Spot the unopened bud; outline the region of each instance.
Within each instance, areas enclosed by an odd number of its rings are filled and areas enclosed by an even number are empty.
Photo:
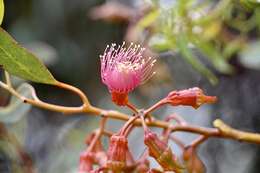
[[[108,157],[107,164],[106,162],[106,167],[111,170],[116,172],[121,171],[126,167],[126,159],[128,150],[128,142],[126,137],[121,135],[112,135],[110,139],[110,142],[107,155]]]
[[[87,152],[85,152],[81,154],[80,157],[79,173],[83,173],[90,172],[92,169],[93,171],[94,158],[92,157],[94,157],[93,153]]]
[[[186,90],[174,91],[170,92],[167,97],[167,102],[174,106],[184,105],[185,106],[191,106],[195,108],[196,109],[205,103],[215,103],[217,99],[215,96],[210,96],[204,95],[203,91],[199,88],[198,87],[194,87]]]
[[[176,173],[180,173],[183,168],[177,159],[177,158],[173,153],[172,151],[164,141],[160,140],[156,133],[151,132],[153,131],[147,130],[145,133],[144,142],[147,147],[148,147],[149,155],[155,159],[165,171],[175,171]]]

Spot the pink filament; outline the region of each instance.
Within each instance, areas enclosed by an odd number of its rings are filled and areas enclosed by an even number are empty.
[[[154,74],[153,69],[154,64],[156,60],[155,60],[150,57],[145,59],[142,55],[145,49],[140,47],[140,45],[135,45],[134,46],[132,42],[129,47],[125,49],[125,42],[121,46],[119,45],[116,49],[116,44],[111,44],[111,46],[108,45],[103,55],[100,56],[101,60],[101,72],[102,82],[107,85],[110,92],[124,93],[128,93],[139,85],[147,80]]]

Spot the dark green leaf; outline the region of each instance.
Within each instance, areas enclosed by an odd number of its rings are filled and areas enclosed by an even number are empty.
[[[147,27],[154,23],[155,21],[158,17],[160,13],[159,12],[157,9],[155,9],[150,12],[139,21],[137,25],[138,26],[142,29]]]
[[[50,84],[55,85],[57,82],[48,70],[42,63],[41,61],[37,59],[34,55],[24,48],[17,44],[17,42],[5,31],[1,28],[0,29],[0,65],[2,65],[4,69],[10,73],[11,74],[22,78],[25,79],[39,83]]]

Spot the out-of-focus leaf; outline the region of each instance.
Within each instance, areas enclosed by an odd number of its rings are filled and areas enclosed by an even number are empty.
[[[128,28],[127,32],[125,36],[125,40],[133,42],[137,42],[140,41],[143,36],[142,31],[143,33],[143,30],[150,26],[155,22],[157,17],[158,17],[159,13],[159,11],[154,9],[155,10],[152,10],[137,22],[138,23],[132,26],[131,24]]]
[[[83,120],[79,118],[79,119],[71,121],[68,123],[60,127],[58,132],[57,138],[56,136],[54,144],[51,148],[50,153],[48,159],[50,163],[46,169],[45,173],[68,172],[75,172],[75,170],[77,170],[80,153],[86,148],[86,145],[84,141],[86,137],[86,134],[90,133],[91,130],[95,129],[98,125],[98,119],[92,118],[87,120]]]
[[[158,9],[153,9],[155,10],[152,10],[137,23],[137,26],[143,29],[144,28],[148,27],[149,26],[154,23],[157,18],[158,18],[159,14],[160,14]]]
[[[206,23],[208,24],[204,27],[202,28],[204,28],[203,33],[203,38],[206,40],[211,40],[215,38],[218,34],[220,32],[222,25],[221,27],[221,22],[219,21],[213,21],[215,22]]]
[[[174,49],[173,45],[174,47],[174,45],[162,35],[158,34],[153,36],[152,36],[150,40],[149,41],[149,46],[157,50],[158,51],[166,51],[170,49]]]
[[[31,107],[31,105],[23,103],[23,101],[14,96],[12,96],[10,102],[8,106],[0,108],[0,122],[7,123],[14,123],[18,121],[24,116],[27,114]],[[32,87],[30,84],[26,83],[25,83],[18,87],[17,92],[18,92],[23,96],[28,97],[26,98],[31,98],[31,91]]]
[[[244,7],[248,10],[252,10],[260,6],[260,1],[258,0],[240,0],[241,5]]]
[[[244,66],[248,68],[255,69],[259,70],[260,68],[260,48],[259,50],[260,45],[260,41],[256,41],[258,42],[254,42],[248,45],[245,49],[241,51],[239,58],[240,63],[244,65]]]
[[[8,166],[8,170],[2,170],[2,172],[6,172],[25,173],[30,173],[34,172],[33,169],[34,169],[33,166],[31,159],[28,154],[24,152],[24,150],[21,145],[13,134],[8,131],[2,123],[0,123],[0,150],[1,156],[8,160],[7,165]]]
[[[0,0],[0,25],[1,25],[3,20],[4,14],[4,4],[3,0]]]
[[[212,84],[216,84],[218,81],[218,80],[214,74],[202,64],[199,60],[192,52],[188,46],[189,43],[187,37],[183,34],[185,33],[182,33],[178,35],[176,41],[177,39],[177,46],[183,58],[187,61],[198,71],[202,74],[207,77]]]
[[[214,47],[210,42],[206,42],[200,41],[199,37],[198,39],[194,38],[196,39],[193,39],[193,42],[200,51],[207,56],[207,57],[211,62],[216,69],[221,72],[227,74],[229,74],[233,72],[233,69],[231,65],[230,66],[224,57],[223,57],[219,51],[215,48]]]
[[[256,19],[259,19],[260,17],[260,8],[257,8],[255,11],[255,13]],[[260,30],[260,20],[256,20],[257,21],[255,21],[258,27],[258,30]]]
[[[228,9],[230,5],[232,0],[222,0],[218,1],[218,2],[216,6],[213,10],[208,11],[207,15],[204,15],[206,16],[200,18],[197,20],[193,21],[194,24],[206,24],[211,22],[219,18],[229,10],[226,9]],[[212,3],[214,3],[213,0]]]
[[[183,159],[187,168],[188,173],[204,173],[206,172],[206,168],[205,168],[204,164],[199,157],[196,151],[193,147],[188,147],[184,149],[183,154]]]
[[[224,58],[228,60],[233,56],[231,55],[233,55],[238,52],[244,47],[246,43],[244,39],[242,38],[238,38],[234,40],[233,40],[226,45],[223,51],[223,53],[222,53]]]
[[[241,50],[245,45],[245,40],[243,38],[239,38],[237,39],[232,41],[227,44],[224,49],[222,55],[223,53],[223,57],[228,60],[233,56],[231,55],[233,55]]]
[[[45,66],[31,53],[22,47],[18,45],[16,41],[5,31],[1,28],[0,29],[0,65],[2,65],[5,70],[14,75],[28,80],[40,83],[55,85],[57,82]]]
[[[100,6],[91,9],[90,13],[90,17],[95,20],[101,19],[110,22],[129,22],[129,20],[136,15],[136,11],[134,9],[120,3],[112,1],[110,1]]]

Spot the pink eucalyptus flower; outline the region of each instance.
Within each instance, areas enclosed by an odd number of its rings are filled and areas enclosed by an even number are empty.
[[[133,45],[132,42],[128,48],[125,47],[125,43],[121,44],[123,45],[116,46],[116,44],[111,44],[111,46],[108,45],[105,50],[103,55],[100,56],[101,60],[101,73],[102,81],[108,88],[112,96],[112,100],[118,105],[126,105],[128,101],[128,93],[130,92],[139,85],[143,83],[147,80],[154,74],[153,67],[156,60],[150,57],[145,59],[142,55],[145,49],[140,47],[140,45]]]

